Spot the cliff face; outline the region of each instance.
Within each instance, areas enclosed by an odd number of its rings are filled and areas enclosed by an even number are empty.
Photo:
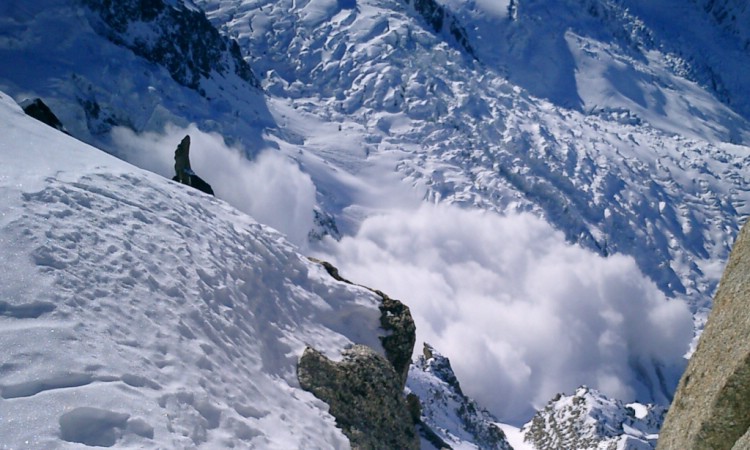
[[[714,301],[714,306],[698,345],[680,382],[673,402],[660,435],[658,450],[725,449],[746,449],[749,441],[750,415],[750,358],[750,227],[746,224],[742,229],[734,246]]]
[[[472,57],[476,58],[474,50],[470,43],[464,28],[453,14],[434,0],[406,0],[406,4],[412,4],[415,9],[437,34],[445,30],[453,37],[458,45]]]
[[[750,51],[750,29],[746,26],[747,22],[750,18],[750,8],[745,0],[693,0],[707,12],[711,14],[714,19],[724,30],[738,38],[741,45],[745,50]]]

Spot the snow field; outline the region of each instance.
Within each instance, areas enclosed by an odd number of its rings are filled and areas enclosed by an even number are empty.
[[[348,448],[348,442],[336,427],[324,404],[297,387],[295,364],[305,345],[313,345],[333,357],[354,341],[378,348],[379,311],[374,293],[333,281],[323,268],[298,255],[282,236],[222,202],[132,167],[28,118],[4,95],[0,104],[0,119],[7,128],[0,141],[0,190],[2,194],[2,253],[12,257],[0,284],[0,343],[5,350],[0,378],[0,433],[7,448],[80,448],[80,444],[148,448],[225,448],[229,447],[296,448]]]

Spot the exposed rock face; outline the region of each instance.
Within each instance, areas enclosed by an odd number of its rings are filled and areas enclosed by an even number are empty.
[[[750,29],[747,25],[750,20],[750,9],[747,4],[746,0],[693,0],[697,3],[707,12],[711,14],[715,21],[728,32],[738,38],[741,45],[745,50],[750,51]]]
[[[334,362],[312,348],[307,348],[299,361],[297,373],[301,386],[326,402],[330,408],[330,412],[336,419],[337,424],[348,437],[353,448],[372,449],[420,449],[420,444],[398,376],[389,362],[370,348],[362,345],[356,345],[344,352],[344,361]]]
[[[750,226],[744,225],[735,243],[717,292],[712,310],[698,345],[678,386],[676,394],[660,436],[658,448],[662,450],[680,450],[703,449],[719,450],[730,449],[748,449],[750,422]]]
[[[54,128],[67,134],[65,128],[59,119],[45,103],[41,99],[37,98],[36,99],[23,102],[21,105],[24,111],[27,115],[36,119]]]
[[[656,405],[638,405],[638,410],[624,404],[620,401],[610,399],[594,389],[579,387],[573,396],[558,395],[536,414],[532,420],[523,427],[525,440],[541,450],[580,450],[651,449],[655,448],[657,434],[666,412],[664,407]]]
[[[316,208],[313,210],[314,218],[314,228],[308,234],[308,239],[311,241],[318,241],[322,239],[326,236],[329,236],[337,241],[341,241],[341,234],[336,223],[334,216],[320,209]]]
[[[512,450],[503,431],[494,423],[498,421],[487,411],[482,408],[473,400],[464,395],[451,366],[449,359],[443,356],[425,342],[422,354],[411,368],[408,388],[421,399],[422,407],[419,423],[420,431],[424,438],[437,448],[450,448],[452,444],[460,445],[461,441],[473,442],[482,449]]]
[[[189,158],[190,138],[188,134],[178,145],[175,154],[175,175],[172,180],[192,187],[210,195],[215,195],[210,185],[192,171]]]
[[[170,4],[163,0],[79,0],[98,15],[101,22],[95,28],[100,33],[116,44],[127,47],[136,54],[167,69],[174,80],[181,84],[200,91],[200,83],[202,79],[210,77],[212,70],[224,76],[234,74],[256,87],[260,86],[247,63],[242,57],[240,49],[236,42],[223,36],[213,26],[202,11],[179,4]],[[139,26],[139,23],[148,23],[149,27]]]
[[[381,314],[380,322],[383,329],[389,332],[381,341],[387,357],[399,377],[399,382],[403,389],[406,383],[412,354],[416,340],[416,328],[408,307],[398,300],[392,299],[380,291],[373,291],[382,297],[380,308]]]
[[[423,17],[436,33],[440,33],[445,30],[455,39],[457,44],[461,47],[471,56],[476,58],[474,50],[469,41],[465,30],[456,17],[454,16],[441,5],[434,0],[405,0],[407,4],[412,4],[417,12]]]
[[[380,296],[381,327],[389,333],[380,339],[386,358],[371,348],[359,344],[344,351],[344,361],[333,362],[315,349],[307,348],[299,361],[297,372],[301,387],[330,405],[330,413],[336,418],[338,425],[349,438],[353,448],[381,448],[418,449],[421,444],[415,426],[414,400],[408,402],[404,391],[415,340],[415,326],[408,307],[379,291],[366,288]],[[342,277],[336,267],[329,263],[311,258],[315,262],[320,263],[334,279],[350,284],[354,284]]]
[[[387,358],[398,375],[400,384],[404,387],[407,379],[412,354],[416,340],[416,327],[408,307],[398,300],[392,299],[379,290],[374,290],[365,286],[357,285],[366,288],[380,296],[382,300],[380,307],[381,315],[380,322],[383,329],[389,332],[387,336],[380,338]],[[310,258],[315,262],[321,264],[332,277],[345,283],[354,284],[340,275],[338,269],[328,262]]]

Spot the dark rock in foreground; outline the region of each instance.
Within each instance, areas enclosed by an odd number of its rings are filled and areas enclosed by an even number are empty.
[[[373,349],[363,345],[356,345],[344,351],[344,361],[334,362],[313,348],[307,348],[298,363],[297,374],[301,387],[327,403],[338,425],[349,439],[353,448],[374,449],[420,449],[420,440],[415,425],[419,415],[410,404],[404,392],[416,336],[416,329],[409,308],[401,302],[391,298],[379,291],[365,288],[380,296],[380,325],[388,334],[380,339],[385,357]],[[354,284],[342,277],[336,267],[327,262],[311,258],[315,262],[323,266],[331,277],[341,282]]]
[[[190,142],[190,138],[188,134],[179,144],[175,152],[175,175],[172,180],[192,187],[203,192],[213,196],[214,192],[211,186],[192,171],[190,164],[189,156]]]
[[[321,353],[308,347],[303,354],[299,362],[297,372],[300,385],[328,404],[337,424],[350,440],[352,448],[374,449],[378,448],[407,449],[420,449],[420,443],[403,394],[403,388],[393,367],[387,360],[370,348],[362,345],[356,345],[344,351],[344,360],[340,362],[333,362]]]

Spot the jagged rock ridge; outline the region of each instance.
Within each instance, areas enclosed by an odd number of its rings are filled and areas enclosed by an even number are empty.
[[[512,450],[503,431],[496,425],[497,419],[475,402],[464,394],[448,358],[442,355],[426,342],[423,347],[423,352],[411,367],[408,388],[421,400],[421,416],[420,421],[423,437],[437,448],[449,447],[463,442],[472,442],[481,449],[504,450]]]
[[[233,73],[258,88],[259,84],[248,64],[243,58],[237,42],[222,36],[200,10],[188,8],[185,4],[168,4],[161,0],[138,0],[116,1],[79,0],[97,14],[101,20],[101,25],[94,28],[117,44],[125,46],[138,55],[167,69],[175,81],[194,89],[200,89],[201,80],[210,77],[212,70],[224,75]],[[138,26],[139,21],[153,25],[146,30]]]
[[[624,405],[621,401],[609,399],[598,391],[580,386],[572,396],[559,395],[549,402],[523,429],[526,441],[541,450],[611,450],[623,448],[632,449],[653,449],[656,444],[657,434],[666,413],[665,407],[654,405],[636,405],[638,410],[631,406]]]

